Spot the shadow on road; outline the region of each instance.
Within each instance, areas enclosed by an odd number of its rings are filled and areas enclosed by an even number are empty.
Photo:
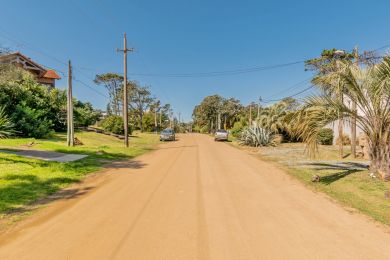
[[[141,162],[136,160],[127,160],[123,161],[119,161],[108,164],[103,167],[106,168],[110,168],[127,169],[140,169],[146,166],[147,164]]]

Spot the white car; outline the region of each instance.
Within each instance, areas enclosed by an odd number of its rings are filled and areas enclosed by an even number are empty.
[[[220,129],[216,131],[215,134],[214,140],[217,141],[228,141],[228,133],[227,131],[223,129]]]

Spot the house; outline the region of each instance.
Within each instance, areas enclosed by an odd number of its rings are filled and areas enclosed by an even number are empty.
[[[56,73],[56,70],[48,69],[37,63],[28,57],[24,55],[19,52],[13,52],[15,53],[4,54],[0,56],[0,64],[12,64],[22,68],[30,72],[34,76],[38,83],[54,88],[55,86],[55,81],[62,78]]]

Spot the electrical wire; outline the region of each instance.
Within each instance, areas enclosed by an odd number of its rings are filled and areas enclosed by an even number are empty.
[[[308,87],[303,90],[291,95],[278,99],[268,100],[264,100],[261,102],[266,103],[277,102],[282,100],[286,98],[291,98],[299,95],[313,88],[315,86],[313,85],[312,85]]]

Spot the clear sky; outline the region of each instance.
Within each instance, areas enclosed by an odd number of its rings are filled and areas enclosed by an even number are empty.
[[[192,110],[205,96],[217,93],[227,97],[233,96],[245,103],[257,100],[260,95],[265,99],[276,99],[291,95],[307,88],[308,83],[296,84],[310,78],[310,72],[304,72],[303,63],[267,70],[230,75],[223,74],[211,77],[193,77],[203,72],[226,71],[276,65],[299,61],[318,56],[324,48],[336,48],[350,50],[357,44],[361,50],[377,49],[390,43],[390,24],[389,19],[390,1],[334,0],[321,1],[311,0],[280,1],[184,0],[55,0],[2,0],[0,4],[0,46],[18,50],[40,63],[66,73],[66,60],[71,59],[75,69],[74,95],[80,100],[92,102],[96,107],[105,108],[108,100],[104,89],[93,84],[92,80],[97,73],[112,72],[122,73],[122,56],[115,49],[122,46],[122,34],[127,31],[129,46],[137,50],[129,55],[129,77],[150,86],[154,94],[164,102],[172,103],[176,116],[180,111],[186,121],[191,118]],[[191,74],[192,77],[173,77],[168,74]],[[56,85],[63,89],[66,85],[66,81],[62,80]],[[99,94],[89,88],[93,88],[105,95]],[[309,90],[298,96],[308,95]]]

